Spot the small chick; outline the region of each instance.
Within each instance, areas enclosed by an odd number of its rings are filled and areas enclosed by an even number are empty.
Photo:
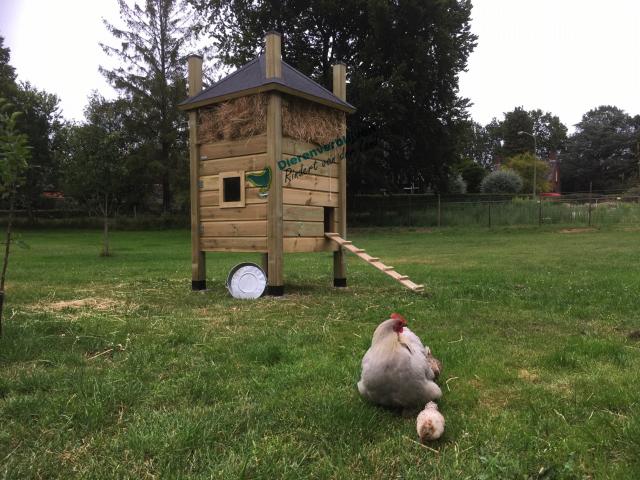
[[[427,362],[431,369],[432,369],[434,376],[434,380],[438,378],[439,377],[442,370],[442,362],[438,359],[433,356],[430,350],[426,349],[428,350],[426,358],[427,358]]]
[[[416,428],[422,444],[423,442],[436,440],[441,437],[444,431],[445,424],[445,420],[442,414],[438,410],[437,404],[434,402],[430,402],[426,404],[425,409],[418,414]]]

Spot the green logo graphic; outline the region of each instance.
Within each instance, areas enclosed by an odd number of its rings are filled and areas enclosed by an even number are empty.
[[[271,168],[267,167],[258,173],[246,173],[246,180],[250,182],[254,186],[260,188],[259,193],[259,197],[266,197],[271,184],[272,177]]]

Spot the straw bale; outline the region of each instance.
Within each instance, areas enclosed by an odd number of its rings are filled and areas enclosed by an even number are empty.
[[[198,138],[201,143],[206,143],[224,140],[233,140],[246,138],[263,133],[266,129],[266,97],[261,94],[242,97],[218,104],[211,108],[201,110],[199,115]]]
[[[267,94],[256,94],[227,101],[205,109],[200,110],[198,121],[198,138],[200,143],[207,143],[225,140],[238,140],[261,134],[266,131]],[[282,111],[282,125],[283,135],[299,140],[319,144],[325,144],[343,135],[342,130],[346,114],[327,107],[283,94]]]
[[[325,144],[330,142],[343,135],[342,128],[345,116],[344,113],[327,107],[293,97],[285,97],[283,102],[282,123],[283,135],[299,140],[317,144]]]

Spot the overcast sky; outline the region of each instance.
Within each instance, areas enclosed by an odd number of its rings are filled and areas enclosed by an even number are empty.
[[[640,0],[475,0],[472,15],[472,31],[479,36],[478,45],[470,57],[468,69],[460,78],[460,93],[474,102],[470,112],[475,120],[484,124],[517,106],[529,109],[539,108],[554,113],[571,129],[587,110],[603,104],[616,105],[631,114],[640,114]],[[68,118],[80,119],[90,91],[95,89],[110,97],[113,92],[98,72],[98,66],[108,61],[97,43],[111,41],[100,19],[118,20],[117,0],[0,0],[0,33],[11,50],[11,63],[16,68],[19,78],[60,96],[64,115]]]

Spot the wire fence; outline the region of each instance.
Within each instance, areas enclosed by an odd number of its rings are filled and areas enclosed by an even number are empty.
[[[543,225],[548,224],[579,226],[600,226],[618,224],[640,224],[640,196],[631,196],[618,193],[597,194],[579,193],[555,197],[511,195],[466,195],[448,196],[411,194],[395,195],[361,195],[351,196],[348,200],[348,217],[349,225],[358,227],[373,226],[407,226],[436,227],[461,226],[487,226]]]
[[[411,227],[482,227],[554,224],[572,226],[640,225],[640,195],[631,195],[620,192],[592,193],[587,192],[552,197],[525,195],[490,195],[476,194],[454,195],[406,194],[390,195],[354,195],[347,199],[347,218],[350,227],[369,227],[388,226]],[[90,212],[77,209],[44,209],[29,212],[22,210],[16,212],[16,225],[23,227],[101,228],[103,219]],[[138,213],[134,212],[120,212],[109,221],[113,227],[119,229],[185,228],[190,224],[189,216],[183,213],[164,214]],[[0,226],[5,224],[8,212],[0,208]]]

